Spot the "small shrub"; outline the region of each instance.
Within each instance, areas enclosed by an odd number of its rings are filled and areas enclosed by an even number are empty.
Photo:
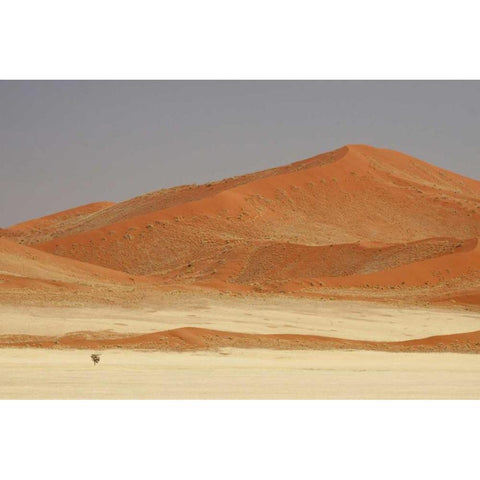
[[[93,354],[92,353],[91,358],[94,364],[94,367],[98,362],[99,364],[100,358],[100,354]]]

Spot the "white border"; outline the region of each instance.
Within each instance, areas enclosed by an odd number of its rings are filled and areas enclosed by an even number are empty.
[[[2,1],[0,11],[0,41],[1,49],[0,78],[83,79],[350,79],[478,79],[480,71],[478,57],[479,32],[478,23],[478,2],[461,0],[455,2],[415,0],[388,2],[379,0],[347,1],[304,0],[286,1],[245,0],[241,2],[180,0],[166,1],[85,0],[81,2],[67,2],[63,0],[12,0]]]
[[[92,401],[86,402],[4,402],[0,411],[3,432],[1,436],[2,472],[9,472],[4,478],[67,478],[71,479],[102,478],[122,479],[127,478],[194,478],[223,479],[270,478],[274,479],[363,478],[373,479],[438,478],[470,478],[477,469],[477,444],[475,440],[480,421],[478,402],[462,402],[459,410],[457,402],[446,401],[368,402],[334,401],[317,402],[309,401],[207,401],[157,402]]]

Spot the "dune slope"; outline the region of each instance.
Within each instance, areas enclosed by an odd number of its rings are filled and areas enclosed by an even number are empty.
[[[17,224],[0,231],[0,237],[6,237],[19,243],[29,245],[47,241],[58,236],[61,232],[68,231],[72,226],[87,220],[93,214],[114,205],[112,202],[97,202],[70,209],[39,218]]]

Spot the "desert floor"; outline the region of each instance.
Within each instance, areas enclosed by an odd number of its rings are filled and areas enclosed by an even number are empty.
[[[354,351],[297,351],[242,349],[226,349],[216,352],[147,352],[123,350],[103,350],[100,364],[94,367],[87,350],[2,349],[0,353],[0,398],[5,399],[431,399],[480,399],[480,359],[478,355],[444,353],[397,353]]]
[[[2,348],[0,352],[0,399],[283,399],[454,398],[480,398],[480,356],[473,354],[443,353],[401,353],[353,350],[280,350],[223,348],[215,351],[195,351],[175,352],[116,349],[102,351],[101,362],[96,366],[91,362],[89,350],[72,350],[29,348]],[[0,307],[0,334],[61,335],[69,332],[109,330],[126,333],[150,332],[188,326],[249,333],[295,333],[334,336],[352,339],[390,341],[480,330],[480,313],[459,308],[391,306],[357,302],[326,301],[284,298],[211,298],[198,296],[182,300],[172,298],[161,305],[133,309],[98,307]]]
[[[360,340],[397,341],[480,330],[480,312],[461,308],[406,306],[360,302],[310,299],[287,297],[237,297],[175,294],[163,296],[155,307],[151,305],[133,308],[107,307],[66,307],[0,306],[0,335],[20,334],[37,335],[60,335],[72,332],[87,331],[110,331],[122,333],[147,333],[189,326],[234,332],[268,334],[295,334],[320,335]]]

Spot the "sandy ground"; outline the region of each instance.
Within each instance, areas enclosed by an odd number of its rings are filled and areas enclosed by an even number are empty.
[[[173,353],[109,350],[102,353],[100,365],[94,367],[87,351],[65,351],[30,349],[0,349],[0,398],[5,399],[390,399],[480,399],[480,356],[443,353],[393,353],[354,351],[280,351],[247,349],[243,350],[226,349],[218,352]]]
[[[360,302],[328,301],[287,298],[213,298],[199,297],[168,299],[163,307],[128,309],[115,307],[77,308],[0,306],[0,334],[60,335],[71,332],[109,330],[122,333],[146,333],[188,326],[245,333],[284,333],[320,335],[360,340],[396,341],[480,330],[480,313],[461,309],[410,307],[401,307]]]
[[[0,350],[0,399],[7,399],[251,399],[432,398],[480,398],[480,356],[472,354],[442,353],[403,353],[339,350],[333,351],[236,349],[226,348],[216,351],[171,352],[132,350],[104,350],[99,366],[94,367],[88,350],[61,350],[8,348]],[[60,335],[68,332],[109,330],[126,333],[150,332],[190,326],[248,333],[290,333],[324,335],[363,340],[393,341],[480,330],[480,313],[472,311],[444,308],[400,307],[368,303],[280,298],[225,298],[193,297],[181,299],[173,297],[162,306],[134,309],[111,308],[0,307],[0,334]]]

